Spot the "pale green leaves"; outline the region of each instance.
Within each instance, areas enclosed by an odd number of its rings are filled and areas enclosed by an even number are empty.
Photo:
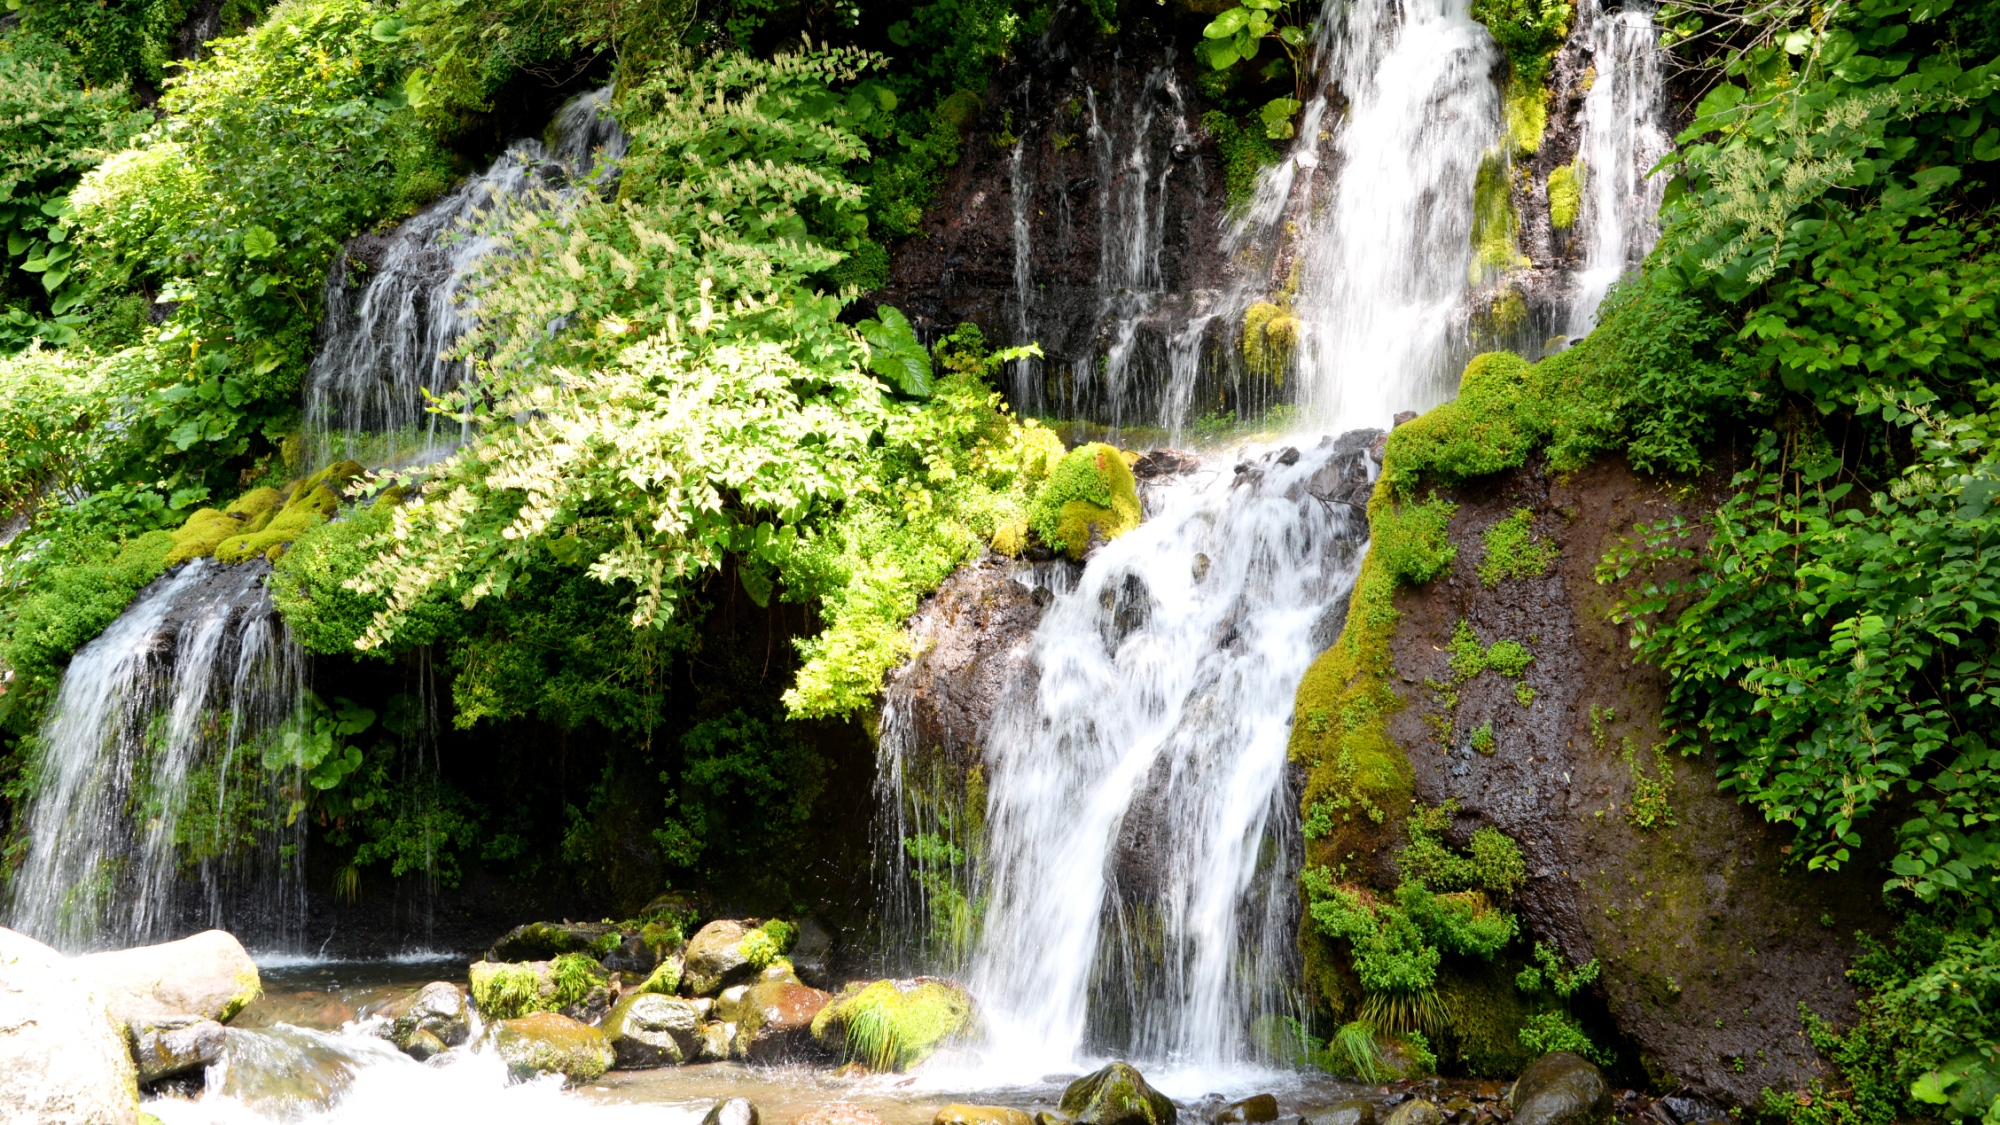
[[[1286,6],[1283,0],[1244,0],[1241,6],[1227,9],[1203,29],[1204,43],[1201,48],[1214,70],[1225,69],[1240,60],[1252,58],[1257,54],[1259,42],[1266,36],[1278,35],[1287,46],[1302,47],[1307,38],[1303,31],[1295,27],[1278,28],[1278,18]]]
[[[932,358],[928,349],[917,339],[905,315],[893,307],[880,306],[877,318],[862,321],[857,327],[869,346],[868,368],[901,394],[914,398],[926,398],[931,392]]]
[[[1297,99],[1281,97],[1268,102],[1259,113],[1267,138],[1275,140],[1291,139],[1296,133],[1292,118],[1303,106]]]
[[[253,259],[267,258],[277,253],[279,246],[279,240],[275,233],[262,226],[254,225],[246,230],[243,237],[243,247],[245,255]]]

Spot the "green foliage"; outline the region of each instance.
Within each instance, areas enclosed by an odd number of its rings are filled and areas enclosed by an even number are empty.
[[[1567,1008],[1574,995],[1597,980],[1601,972],[1601,964],[1594,958],[1584,965],[1572,967],[1557,949],[1537,940],[1533,950],[1535,963],[1522,970],[1516,977],[1516,986],[1521,992],[1540,997],[1545,1005],[1551,996],[1557,1003],[1531,1015],[1519,1030],[1520,1042],[1525,1049],[1537,1055],[1555,1051],[1569,1051],[1604,1066],[1611,1066],[1616,1060],[1615,1052],[1599,1047]]]
[[[1309,917],[1322,935],[1348,942],[1354,973],[1368,997],[1361,1017],[1395,1034],[1444,1028],[1446,1015],[1434,988],[1445,955],[1490,959],[1516,937],[1517,918],[1495,906],[1526,880],[1525,864],[1516,843],[1489,826],[1475,832],[1463,854],[1442,839],[1457,811],[1454,802],[1434,808],[1416,806],[1406,824],[1409,842],[1397,855],[1403,879],[1391,898],[1385,898],[1357,885],[1339,883],[1327,867],[1308,867],[1301,875]]]
[[[1566,231],[1573,228],[1580,215],[1586,170],[1580,160],[1551,170],[1547,177],[1546,188],[1551,226],[1557,231]]]
[[[655,993],[672,996],[677,993],[681,978],[681,965],[675,958],[666,958],[658,965],[637,988],[638,993]]]
[[[1478,283],[1530,264],[1519,248],[1520,216],[1513,203],[1510,169],[1504,156],[1494,155],[1483,161],[1475,179],[1473,227],[1471,236],[1474,256],[1471,271],[1474,282]]]
[[[1539,577],[1547,573],[1558,557],[1558,549],[1546,539],[1537,540],[1532,537],[1533,512],[1526,508],[1519,508],[1508,517],[1489,526],[1483,535],[1484,553],[1478,567],[1478,574],[1483,584],[1490,588],[1507,579]]]
[[[1521,1043],[1528,1051],[1537,1054],[1559,1051],[1575,1053],[1603,1066],[1612,1065],[1616,1060],[1616,1053],[1597,1046],[1574,1017],[1562,1010],[1548,1010],[1530,1016],[1519,1032]]]
[[[1475,0],[1471,12],[1473,18],[1484,25],[1508,57],[1515,81],[1521,85],[1538,86],[1543,82],[1554,54],[1567,38],[1573,11],[1572,0]]]
[[[120,72],[97,78],[89,89],[77,80],[91,69],[24,31],[0,39],[0,201],[0,230],[6,236],[9,259],[0,281],[6,307],[0,318],[0,346],[11,352],[37,337],[54,345],[74,342],[84,317],[77,307],[89,296],[82,281],[75,279],[75,248],[61,219],[69,210],[68,196],[82,174],[130,142],[151,119],[134,105]],[[95,4],[77,3],[33,6],[27,12],[30,27],[55,8],[87,13],[106,10]]]
[[[1457,511],[1457,504],[1441,499],[1434,492],[1428,501],[1390,499],[1379,511],[1371,505],[1371,557],[1380,557],[1389,576],[1396,582],[1419,586],[1446,572],[1455,561],[1457,548],[1448,539],[1449,524]]]
[[[1624,754],[1632,780],[1632,793],[1626,819],[1633,827],[1645,830],[1663,826],[1675,826],[1677,822],[1670,800],[1673,783],[1673,769],[1663,745],[1656,743],[1653,748],[1653,773],[1648,774],[1639,755],[1637,746],[1628,737],[1625,741]]]
[[[1383,1080],[1383,1069],[1381,1055],[1375,1040],[1375,1028],[1365,1021],[1357,1020],[1345,1024],[1336,1032],[1333,1045],[1344,1059],[1353,1076],[1368,1084]]]
[[[661,774],[661,783],[670,787],[665,824],[654,833],[655,841],[670,866],[703,870],[727,860],[755,859],[767,853],[774,841],[791,837],[803,826],[824,783],[825,763],[816,751],[783,724],[758,718],[739,710],[724,717],[699,722],[680,737],[681,769]],[[767,933],[759,941],[774,956],[781,950]]]
[[[1265,40],[1276,42],[1295,75],[1302,75],[1310,69],[1311,19],[1296,0],[1242,0],[1238,5],[1226,8],[1204,27],[1201,52],[1214,70],[1223,70],[1255,58]],[[1269,139],[1285,139],[1294,135],[1290,119],[1302,107],[1299,98],[1281,98],[1267,104],[1261,114]]]
[[[778,918],[763,923],[758,930],[767,936],[773,945],[774,956],[789,952],[798,935],[798,926]]]
[[[541,981],[531,964],[525,963],[507,963],[486,967],[477,965],[469,980],[469,990],[472,1001],[483,1019],[490,1021],[515,1018],[539,1010]]]
[[[22,701],[51,690],[70,654],[93,638],[120,615],[138,591],[160,575],[172,540],[166,532],[152,532],[121,544],[103,539],[45,541],[43,566],[32,593],[11,603],[11,621],[6,647],[0,658],[17,678],[5,697],[10,718]]]
[[[87,0],[26,0],[18,5],[21,33],[71,52],[84,79],[91,87],[110,88],[133,82],[160,89],[174,64],[178,33],[197,7],[193,0],[149,0],[139,3],[102,4]],[[230,0],[219,5],[215,17],[222,33],[232,34],[257,17],[264,5],[256,0]]]
[[[1223,163],[1225,189],[1230,209],[1235,210],[1246,205],[1253,196],[1261,172],[1282,158],[1282,152],[1262,130],[1242,127],[1234,118],[1219,110],[1210,110],[1201,117],[1202,127],[1215,142]]]
[[[760,970],[767,966],[778,953],[777,947],[771,936],[760,929],[752,931],[744,937],[738,948],[752,968]]]

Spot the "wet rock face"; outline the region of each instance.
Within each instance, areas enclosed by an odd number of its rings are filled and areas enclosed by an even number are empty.
[[[1160,419],[1172,338],[1194,327],[1227,279],[1228,260],[1220,249],[1227,198],[1220,156],[1199,122],[1207,108],[1195,84],[1202,65],[1188,51],[1172,51],[1174,10],[1131,14],[1112,43],[1100,38],[1083,4],[1058,4],[1045,35],[1022,43],[1017,58],[997,75],[922,232],[896,246],[889,284],[872,296],[907,312],[921,332],[943,332],[966,320],[978,323],[990,341],[1037,340],[1047,355],[1032,383],[1006,387],[1022,408],[1108,422]],[[1222,370],[1205,370],[1193,400],[1216,410],[1241,387]],[[1219,321],[1208,324],[1204,348],[1216,359],[1233,353],[1234,340]],[[1100,359],[1121,364],[1120,379],[1105,378]],[[1017,261],[1017,225],[1024,236],[1025,261]],[[1108,383],[1123,383],[1115,403]]]
[[[204,1067],[220,1058],[225,1047],[225,1031],[220,1023],[193,1016],[143,1021],[131,1027],[132,1051],[138,1070],[138,1082],[146,1084]]]
[[[1008,562],[991,555],[956,570],[919,608],[910,623],[915,653],[907,665],[893,673],[885,693],[886,711],[900,712],[897,721],[906,724],[900,736],[912,739],[912,749],[960,772],[980,762],[979,740],[1001,696],[1025,679],[1030,669],[1029,642],[1047,603],[1011,575]],[[1041,564],[1053,568],[1069,568],[1069,563]]]
[[[1608,1084],[1599,1069],[1588,1061],[1570,1052],[1554,1052],[1542,1056],[1519,1077],[1509,1095],[1515,1125],[1603,1125],[1611,1118],[1612,1100]]]
[[[532,922],[514,928],[495,941],[486,954],[485,960],[499,962],[547,961],[564,954],[581,953],[598,956],[605,952],[604,945],[617,947],[623,937],[612,937],[618,932],[614,926],[598,923],[568,923]]]
[[[420,989],[406,1009],[394,1018],[391,1027],[391,1040],[408,1053],[415,1053],[410,1045],[423,1035],[445,1048],[462,1044],[470,1035],[470,1009],[465,996],[456,985],[445,982],[433,982]],[[434,1054],[428,1042],[422,1048]]]
[[[1711,758],[1655,758],[1664,677],[1632,662],[1625,630],[1606,619],[1613,593],[1595,580],[1597,562],[1637,524],[1706,514],[1725,476],[1678,495],[1608,459],[1559,481],[1531,467],[1444,494],[1460,506],[1449,533],[1458,553],[1452,570],[1422,588],[1398,592],[1393,687],[1406,703],[1387,728],[1410,759],[1416,799],[1433,806],[1454,798],[1462,811],[1449,840],[1462,847],[1480,826],[1492,825],[1519,842],[1529,877],[1513,903],[1526,929],[1577,965],[1597,957],[1604,967],[1594,991],[1621,1032],[1676,1084],[1726,1104],[1752,1104],[1764,1088],[1799,1088],[1820,1077],[1820,1064],[1800,1029],[1800,1004],[1829,1019],[1850,1011],[1855,996],[1845,976],[1856,931],[1884,928],[1876,857],[1861,856],[1837,876],[1785,867],[1787,836],[1718,787]],[[1532,511],[1532,535],[1560,549],[1547,574],[1484,583],[1485,531],[1522,507]],[[1462,618],[1485,645],[1511,638],[1534,657],[1519,680],[1489,670],[1455,685],[1455,711],[1425,681],[1451,682],[1449,640]],[[1636,824],[1633,807],[1641,781],[1658,786],[1663,763],[1672,823]],[[1486,997],[1466,1010],[1521,1003],[1502,964]],[[1491,722],[1491,753],[1478,750],[1469,735]],[[1394,872],[1382,872],[1376,881],[1393,887]]]
[[[1060,1111],[1075,1125],[1176,1125],[1177,1111],[1171,1100],[1151,1087],[1137,1069],[1123,1062],[1115,1062],[1098,1071],[1077,1080],[1066,1088],[1059,1105]]]

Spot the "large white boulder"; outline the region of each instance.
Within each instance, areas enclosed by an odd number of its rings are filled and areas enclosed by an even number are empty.
[[[92,985],[119,1020],[127,1023],[181,1016],[194,1016],[226,1023],[261,993],[261,980],[254,962],[234,936],[221,930],[210,930],[178,941],[87,955],[70,962],[78,978]]]
[[[47,946],[11,930],[0,928],[0,1123],[10,1125],[135,1125],[138,1117],[137,1073],[122,1021],[113,1016],[89,980],[77,976],[75,965]]]

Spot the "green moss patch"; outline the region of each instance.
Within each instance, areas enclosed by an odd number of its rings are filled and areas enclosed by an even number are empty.
[[[1104,540],[1114,539],[1139,525],[1142,514],[1132,470],[1119,449],[1104,443],[1089,443],[1069,452],[1055,468],[1029,508],[1028,525],[1049,546],[1063,551],[1073,558],[1081,558],[1087,549],[1093,529]]]
[[[928,1057],[941,1045],[965,1029],[972,1016],[971,1002],[959,986],[940,980],[921,978],[906,981],[888,980],[852,984],[817,1014],[812,1025],[812,1036],[823,1045],[876,1071],[903,1070]]]
[[[1508,517],[1491,525],[1483,535],[1484,555],[1477,568],[1482,583],[1490,588],[1507,579],[1539,577],[1546,574],[1558,557],[1558,549],[1545,539],[1534,539],[1532,531],[1533,512],[1526,508],[1518,508]]]
[[[206,508],[196,511],[173,535],[164,565],[171,566],[200,557],[212,556],[224,564],[236,565],[261,556],[275,562],[292,543],[331,518],[340,509],[340,489],[363,471],[357,462],[343,460],[291,484],[283,491],[263,486],[243,495],[221,510]]]
[[[1297,343],[1300,324],[1287,307],[1269,302],[1258,302],[1245,312],[1241,348],[1246,368],[1251,374],[1272,379],[1281,387]]]
[[[1572,164],[1560,166],[1550,172],[1547,178],[1547,196],[1551,226],[1557,230],[1570,230],[1580,216],[1582,190],[1585,176],[1584,167],[1580,161]]]

